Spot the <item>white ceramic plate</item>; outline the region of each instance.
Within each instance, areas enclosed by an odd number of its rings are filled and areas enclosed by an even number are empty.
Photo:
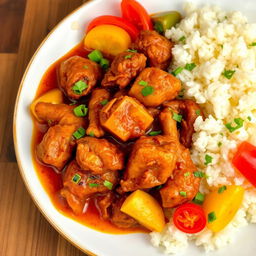
[[[29,192],[40,210],[52,225],[65,237],[71,242],[85,252],[91,255],[95,254],[101,256],[159,256],[164,254],[150,245],[149,235],[145,234],[111,235],[98,232],[80,224],[62,215],[55,209],[40,182],[32,163],[32,157],[30,152],[32,133],[32,122],[28,108],[34,97],[39,83],[44,73],[50,65],[81,41],[84,35],[84,30],[88,22],[95,17],[99,15],[107,14],[120,15],[119,6],[120,0],[94,0],[83,5],[63,20],[49,35],[39,47],[28,66],[21,83],[17,98],[14,116],[14,137],[16,154],[22,176]],[[255,239],[256,233],[255,227],[250,225],[246,228],[242,228],[235,243],[224,249],[217,252],[208,254],[214,256],[220,255],[245,256],[250,256],[255,255],[256,247]],[[246,14],[250,21],[256,22],[256,3],[252,0],[195,0],[192,2],[207,4],[218,4],[226,10],[238,10]],[[181,10],[182,6],[183,0],[139,0],[147,9],[151,13],[159,11],[170,10]],[[204,255],[204,251],[192,246],[186,252],[191,256],[197,256]]]

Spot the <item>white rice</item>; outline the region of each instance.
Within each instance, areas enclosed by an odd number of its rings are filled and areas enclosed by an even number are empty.
[[[206,173],[207,178],[203,179],[200,189],[202,193],[207,193],[210,187],[230,184],[243,185],[246,189],[244,200],[241,208],[237,213],[232,222],[223,230],[215,234],[207,228],[197,235],[188,235],[176,229],[174,225],[170,222],[162,233],[151,232],[151,241],[154,246],[162,248],[167,254],[176,253],[187,248],[189,240],[193,240],[196,245],[204,247],[206,251],[215,250],[233,242],[237,231],[241,227],[245,226],[249,223],[256,223],[256,190],[243,177],[235,171],[231,164],[231,160],[239,142],[246,140],[256,145],[256,48],[249,45],[256,41],[256,24],[249,24],[246,17],[240,12],[226,12],[215,6],[199,8],[189,2],[184,6],[185,17],[178,26],[167,31],[165,36],[176,43],[173,49],[173,59],[171,70],[184,66],[188,63],[195,63],[197,67],[190,71],[184,70],[177,76],[182,82],[185,92],[184,98],[194,99],[202,108],[206,118],[198,117],[194,125],[195,131],[193,138],[193,144],[191,152],[192,158],[198,169]],[[232,133],[224,126],[229,122],[233,122],[234,118],[240,118],[244,120],[243,127]],[[222,76],[223,70],[235,70],[234,74],[230,80]],[[212,156],[212,163],[205,165],[205,154]],[[179,40],[182,36],[186,38],[185,43]],[[222,145],[218,146],[219,141]]]

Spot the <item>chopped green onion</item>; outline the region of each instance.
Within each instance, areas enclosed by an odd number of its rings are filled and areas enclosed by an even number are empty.
[[[186,38],[187,37],[183,36],[179,38],[180,43],[181,42],[185,42]]]
[[[195,112],[197,116],[198,114],[198,117],[201,113],[201,112],[198,108]]]
[[[218,193],[220,194],[224,192],[227,188],[225,185],[223,186],[218,189]]]
[[[183,71],[184,68],[183,67],[179,67],[172,72],[170,73],[175,76],[176,76]]]
[[[163,25],[162,26],[161,22],[155,22],[154,26],[154,30],[156,30],[159,34],[160,32],[160,34],[164,32]]]
[[[222,44],[220,46],[223,50],[223,44]]]
[[[147,86],[148,84],[148,82],[143,80],[141,80],[141,82],[140,80],[138,84],[143,86]]]
[[[221,74],[228,79],[231,79],[233,75],[235,72],[235,70],[223,70],[225,71]]]
[[[137,53],[137,50],[133,49],[128,49],[127,52]]]
[[[153,131],[149,132],[150,137],[151,136],[155,136],[160,134],[163,132],[160,130],[158,131]]]
[[[88,183],[89,187],[93,188],[94,187],[98,187],[100,185],[96,183]]]
[[[237,126],[232,126],[232,124],[230,123],[225,124],[226,127],[231,133],[238,129],[241,129],[239,128],[243,127],[244,120],[240,118],[236,118],[235,117],[234,122],[236,125]]]
[[[251,116],[248,116],[247,118],[250,122],[252,120]]]
[[[192,71],[196,66],[196,64],[194,63],[189,63],[191,64],[186,64],[184,68],[189,71]]]
[[[107,104],[108,102],[108,100],[106,99],[103,100],[99,103],[103,106]]]
[[[73,136],[76,138],[74,139],[79,139],[85,136],[86,132],[84,128],[83,127],[79,127],[81,128],[77,128],[79,129],[73,133]]]
[[[198,192],[193,200],[194,203],[201,205],[203,204],[204,200],[205,197],[202,193]]]
[[[146,96],[150,95],[154,92],[154,88],[151,86],[146,86],[141,90],[141,94],[144,96]]]
[[[208,165],[210,163],[212,163],[212,158],[213,160],[212,156],[211,156],[207,154],[205,156],[205,163],[203,164]]]
[[[98,50],[95,50],[91,52],[88,56],[89,59],[95,62],[99,63],[103,57],[102,53]]]
[[[73,102],[68,105],[72,106],[76,104],[76,101]]]
[[[220,142],[218,142],[218,147],[221,147],[222,145],[222,143]]]
[[[109,66],[109,60],[108,60],[104,58],[103,57],[100,61],[100,65],[103,69],[107,69]]]
[[[254,42],[249,45],[250,46],[256,46],[256,42]]]
[[[214,222],[217,218],[215,212],[212,212],[208,214],[208,223]]]
[[[155,189],[159,190],[164,186],[162,185],[158,185],[160,186],[156,186]]]
[[[185,175],[183,176],[187,177],[191,175],[191,173],[189,172],[187,172],[183,174]]]
[[[127,55],[123,58],[125,59],[129,59],[132,58],[132,55]]]
[[[184,191],[180,191],[179,194],[184,197],[188,196],[186,195],[188,194]]]
[[[182,118],[182,115],[180,115],[174,112],[172,117],[173,119],[174,120],[178,122],[181,122]]]
[[[114,184],[109,181],[105,180],[103,184],[104,184],[104,186],[108,188],[110,190],[112,190],[113,186],[113,185]]]
[[[81,179],[81,176],[80,175],[76,173],[72,178],[72,181],[77,184]]]
[[[182,98],[184,95],[185,90],[186,89],[182,88],[179,93],[178,96],[178,97]]]
[[[75,84],[72,88],[72,89],[74,93],[79,95],[82,94],[83,91],[88,88],[88,86],[84,81],[80,80],[79,81],[75,83]]]
[[[194,171],[194,176],[200,178],[206,177],[205,176],[205,174],[204,173],[200,171],[196,171],[195,173]]]
[[[90,137],[94,137],[94,132],[91,131],[89,134]]]
[[[84,69],[88,69],[88,66],[86,65],[83,66]]]
[[[88,109],[84,104],[82,104],[73,109],[74,114],[79,117],[83,117],[87,115]]]

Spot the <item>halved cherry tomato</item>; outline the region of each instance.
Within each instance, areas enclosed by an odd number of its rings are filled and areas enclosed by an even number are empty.
[[[134,0],[122,0],[121,5],[122,17],[126,20],[127,20],[133,24],[141,30],[152,30],[153,28],[152,22],[150,17],[145,9],[141,4]]]
[[[133,40],[135,40],[139,32],[137,28],[131,23],[127,20],[123,19],[123,18],[110,15],[105,15],[97,17],[90,22],[87,28],[86,34],[87,33],[92,29],[97,26],[102,25],[115,25],[122,28],[128,32],[132,39]]]
[[[238,148],[237,152],[234,157],[232,162],[233,164],[244,176],[255,188],[256,186],[256,147],[248,142],[244,141],[245,142],[242,142]]]
[[[177,208],[174,213],[173,216],[173,221],[175,226],[180,230],[186,233],[191,233],[189,234],[197,233],[204,229],[206,225],[206,219],[205,214],[202,208],[198,205],[191,203],[185,203]]]

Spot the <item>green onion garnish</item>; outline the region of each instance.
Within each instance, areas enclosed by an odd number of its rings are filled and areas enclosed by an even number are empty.
[[[90,137],[94,137],[94,132],[91,131],[89,134]]]
[[[235,117],[234,122],[236,125],[237,126],[232,126],[232,124],[230,123],[225,124],[226,127],[231,133],[240,128],[243,127],[244,120],[240,118],[236,118]]]
[[[141,82],[140,80],[138,84],[143,86],[147,86],[148,84],[148,82],[143,80],[141,80]]]
[[[205,197],[202,193],[198,192],[193,200],[194,203],[201,205],[203,204],[204,200]]]
[[[103,106],[107,104],[108,102],[108,100],[106,99],[103,100],[99,103]]]
[[[80,175],[76,173],[72,178],[72,181],[77,184],[81,179],[81,176]]]
[[[201,178],[205,177],[205,174],[204,173],[200,171],[197,171],[193,173],[195,177]]]
[[[128,49],[127,52],[137,53],[137,50],[133,49]]]
[[[108,188],[110,190],[112,190],[113,186],[113,185],[114,184],[109,181],[105,180],[103,184],[104,184],[104,186]]]
[[[218,147],[221,147],[222,145],[222,143],[220,142],[218,142]]]
[[[196,66],[196,64],[194,63],[189,63],[191,64],[186,64],[184,68],[189,71],[192,71]]]
[[[88,69],[88,66],[86,65],[83,66],[84,69]]]
[[[163,186],[164,185],[159,185],[155,187],[155,189],[160,190]]]
[[[79,127],[81,128],[77,128],[79,129],[73,133],[73,137],[75,137],[75,139],[79,139],[85,136],[86,132],[84,128],[83,127]]]
[[[250,122],[252,120],[251,116],[248,116],[247,118]]]
[[[172,72],[170,73],[175,76],[176,76],[183,71],[184,68],[183,67],[179,67]]]
[[[220,194],[224,192],[227,188],[225,185],[223,186],[218,189],[218,193]]]
[[[109,60],[108,60],[104,58],[103,57],[100,61],[100,65],[103,69],[107,69],[109,66]]]
[[[96,183],[88,183],[89,187],[93,188],[94,187],[98,187],[100,185]]]
[[[188,194],[184,191],[180,191],[179,194],[184,197],[188,196],[186,195]]]
[[[254,42],[249,45],[250,46],[256,46],[256,42]]]
[[[92,51],[89,55],[88,53],[88,58],[93,61],[99,63],[103,57],[102,53],[98,50],[96,50]]]
[[[223,70],[225,71],[221,74],[228,79],[231,79],[233,75],[235,72],[235,70]]]
[[[211,156],[207,154],[205,156],[205,163],[203,164],[208,165],[210,163],[212,163],[212,158],[213,160],[212,156]]]
[[[150,137],[151,136],[155,136],[160,134],[163,132],[160,130],[158,131],[153,131],[149,132]]]
[[[174,112],[172,117],[173,119],[174,120],[178,122],[181,122],[182,118],[182,115],[180,115]]]
[[[83,91],[88,88],[88,86],[84,81],[80,80],[79,81],[75,83],[75,84],[72,88],[72,89],[74,93],[79,95],[82,94]]]
[[[128,59],[132,58],[132,55],[128,55],[124,56],[124,59]]]
[[[146,96],[150,95],[154,92],[154,88],[151,86],[146,86],[141,90],[141,94],[144,96]]]
[[[208,223],[210,223],[216,220],[217,218],[215,212],[212,212],[208,214]]]
[[[185,175],[183,176],[187,177],[191,175],[191,173],[189,172],[187,172],[183,174]]]
[[[87,115],[88,109],[84,104],[82,104],[73,109],[74,114],[79,117],[83,117]]]
[[[187,37],[183,36],[179,38],[180,43],[181,42],[185,42],[186,38]]]
[[[155,22],[154,26],[154,30],[156,30],[159,34],[160,32],[160,34],[164,32],[163,25],[159,22]]]
[[[201,112],[198,108],[195,112],[197,116],[198,114],[198,117],[201,113]]]

